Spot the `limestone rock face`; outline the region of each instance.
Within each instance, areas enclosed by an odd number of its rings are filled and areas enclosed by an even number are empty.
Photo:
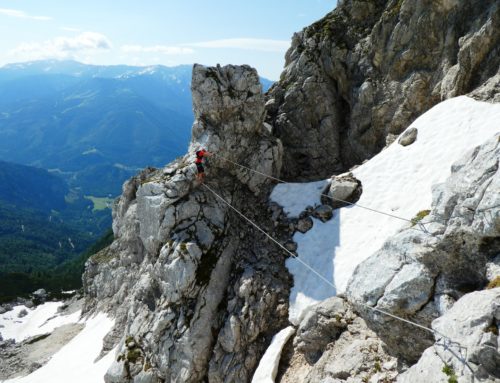
[[[351,307],[343,298],[333,297],[309,308],[299,326],[296,334],[291,343],[286,355],[281,361],[284,371],[279,378],[281,383],[304,382],[308,383],[325,382],[377,382],[392,381],[397,375],[397,359],[385,353],[383,342],[366,325],[364,321],[353,312]]]
[[[453,307],[445,314],[432,323],[432,328],[450,339],[436,339],[436,343],[425,351],[419,361],[407,371],[399,377],[398,382],[406,383],[425,382],[432,378],[440,381],[447,382],[449,377],[441,371],[445,364],[449,366],[455,376],[459,378],[458,382],[465,382],[474,381],[474,377],[481,381],[496,382],[500,381],[500,351],[498,337],[498,326],[500,322],[500,288],[475,292],[466,295],[457,301]],[[451,354],[448,349],[460,356],[461,360]]]
[[[233,162],[242,163],[247,167],[265,174],[278,176],[281,168],[282,149],[281,142],[271,137],[268,130],[264,125],[265,111],[262,89],[257,73],[254,69],[247,66],[207,67],[195,65],[193,71],[192,89],[195,120],[192,131],[192,142],[190,149],[194,151],[199,146],[203,146],[219,155],[210,161],[214,168],[232,174],[252,191],[257,193],[268,180],[240,167],[234,166]],[[214,177],[219,177],[218,171],[212,173]],[[255,139],[260,137],[266,137],[266,139]]]
[[[434,338],[430,332],[416,328],[369,309],[365,304],[414,321],[427,327],[438,326],[441,320],[432,321],[446,313],[465,293],[482,288],[495,275],[495,263],[500,252],[500,136],[496,135],[484,144],[474,149],[452,167],[452,174],[446,182],[434,188],[432,210],[422,222],[426,230],[415,230],[418,226],[403,231],[388,240],[381,249],[358,266],[348,284],[347,296],[370,326],[387,344],[391,351],[408,361],[416,362],[424,350],[434,344]]]
[[[105,377],[106,383],[206,382],[248,382],[273,335],[287,324],[291,279],[285,267],[285,254],[256,231],[222,200],[226,200],[293,252],[298,247],[290,238],[295,231],[306,232],[313,224],[312,216],[328,221],[341,205],[324,202],[292,220],[283,220],[283,211],[267,204],[271,180],[236,164],[276,177],[297,180],[307,180],[339,174],[377,153],[390,141],[395,139],[415,118],[443,99],[466,93],[483,100],[498,101],[500,78],[500,6],[497,1],[437,0],[339,0],[337,9],[293,37],[281,79],[264,97],[256,71],[248,66],[194,67],[192,82],[194,121],[189,153],[161,169],[147,168],[124,184],[123,193],[113,206],[114,243],[88,260],[84,276],[87,315],[102,309],[115,317],[115,325],[104,341],[103,354],[117,347],[118,355]],[[477,296],[477,302],[466,300],[468,292],[482,288],[496,273],[500,251],[500,147],[498,135],[454,165],[450,180],[434,189],[432,212],[422,221],[424,232],[412,228],[399,233],[356,269],[347,289],[349,302],[336,297],[311,307],[283,352],[279,376],[280,382],[391,382],[408,362],[439,371],[446,354],[439,355],[434,335],[368,309],[366,304],[433,328],[470,345],[469,362],[477,365],[477,376],[496,379],[498,339],[485,330],[498,323],[495,292]],[[357,180],[342,176],[333,179],[325,193],[354,203],[362,191]],[[193,155],[200,146],[213,153],[206,168],[206,184],[197,181]],[[433,381],[417,368],[408,370],[407,379]],[[477,316],[467,325],[466,307],[477,303]],[[457,322],[461,335],[446,328]]]
[[[474,97],[484,100],[499,100],[500,70],[500,6],[496,0],[475,1],[463,0],[385,0],[377,1],[347,0],[338,2],[337,8],[320,20],[293,36],[291,46],[286,55],[285,68],[278,83],[269,90],[267,99],[268,123],[272,125],[274,134],[282,140],[285,147],[283,177],[294,181],[324,178],[344,171],[379,152],[394,136],[399,134],[417,117],[444,99],[473,92]]]
[[[224,199],[276,236],[287,237],[264,221],[267,211],[266,197],[270,187],[269,180],[236,166],[232,162],[243,163],[264,173],[277,176],[281,165],[281,145],[264,126],[264,100],[257,72],[248,66],[204,67],[196,64],[193,69],[192,91],[195,117],[190,152],[162,169],[147,169],[124,184],[123,193],[113,208],[115,242],[87,261],[84,277],[84,286],[87,296],[85,311],[106,310],[116,317],[115,327],[105,338],[104,352],[118,345],[118,358],[106,373],[105,382],[200,382],[209,379],[213,382],[248,381],[273,334],[286,323],[290,282],[284,264],[284,254],[273,244],[264,242],[258,233],[227,206],[218,196]],[[206,184],[197,182],[194,151],[201,146],[215,154],[206,170]]]
[[[308,361],[316,362],[325,350],[327,345],[339,337],[341,332],[347,327],[347,321],[344,317],[348,310],[346,303],[342,298],[333,297],[323,302],[308,310],[298,328],[294,341],[294,346],[299,352],[303,353]]]

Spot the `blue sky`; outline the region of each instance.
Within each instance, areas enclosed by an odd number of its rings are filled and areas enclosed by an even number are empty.
[[[293,33],[319,19],[335,7],[337,0],[263,0],[243,1],[215,0],[211,1],[193,0],[176,1],[170,0],[122,0],[118,1],[102,0],[70,0],[0,0],[0,64],[50,58],[73,59],[92,64],[169,65],[200,63],[207,65],[222,64],[249,64],[257,68],[261,75],[273,80],[278,79],[284,64],[284,56]]]

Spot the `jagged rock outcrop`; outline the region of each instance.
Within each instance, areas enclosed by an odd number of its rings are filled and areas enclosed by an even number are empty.
[[[295,337],[290,340],[280,364],[281,373],[278,382],[283,383],[289,383],[302,382],[306,383],[325,382],[381,382],[392,381],[397,375],[398,363],[396,359],[385,352],[383,343],[374,332],[367,327],[363,319],[356,315],[348,303],[343,298],[335,297],[326,300],[308,309],[298,327]]]
[[[202,381],[221,382],[248,381],[273,334],[287,323],[288,293],[291,282],[284,266],[284,255],[273,243],[268,243],[212,192],[217,194],[279,238],[287,240],[288,230],[281,233],[266,218],[267,212],[266,197],[270,187],[269,180],[232,164],[242,163],[263,173],[278,176],[281,165],[282,148],[280,142],[271,136],[264,123],[264,98],[256,71],[248,66],[205,67],[194,65],[192,87],[195,118],[190,153],[161,170],[147,169],[124,185],[123,194],[113,208],[115,242],[89,260],[84,275],[84,286],[88,295],[86,311],[107,310],[116,316],[115,328],[106,338],[105,350],[118,345],[119,358],[106,373],[105,382],[198,382]],[[200,145],[217,155],[211,157],[205,186],[195,180],[194,152]]]
[[[421,222],[424,226],[415,226],[403,231],[389,239],[379,251],[359,265],[348,283],[347,296],[370,326],[388,346],[391,352],[410,362],[416,362],[424,350],[435,342],[432,332],[417,328],[369,309],[365,304],[411,320],[430,328],[432,321],[446,313],[466,293],[483,288],[494,275],[493,265],[500,252],[500,135],[497,135],[481,146],[477,147],[453,165],[451,175],[445,183],[434,187],[432,210]]]
[[[500,288],[475,292],[466,295],[457,301],[449,311],[432,323],[432,328],[449,339],[437,337],[436,343],[425,351],[419,361],[407,371],[399,377],[398,382],[404,383],[435,382],[448,382],[451,376],[455,376],[458,382],[472,382],[476,381],[491,382],[500,382],[500,344],[498,339],[500,319]]]
[[[293,36],[291,48],[287,51],[285,67],[280,80],[269,92],[267,101],[268,121],[273,127],[274,134],[282,140],[285,148],[283,178],[293,180],[308,180],[326,177],[344,171],[379,152],[392,138],[403,130],[417,117],[443,99],[473,92],[473,96],[485,100],[498,100],[500,81],[500,4],[495,0],[474,1],[464,0],[346,0],[338,2],[337,8],[320,20]]]

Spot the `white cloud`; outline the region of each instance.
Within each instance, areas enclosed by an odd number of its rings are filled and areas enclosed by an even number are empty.
[[[19,18],[35,20],[42,21],[48,21],[52,20],[52,18],[47,16],[39,16],[29,15],[27,14],[23,11],[12,9],[0,8],[0,14],[5,16]]]
[[[94,32],[84,32],[73,38],[63,37],[59,37],[53,40],[54,44],[59,50],[64,51],[89,50],[87,49],[104,49],[106,50],[111,49],[111,44],[107,37],[102,34]]]
[[[72,32],[81,32],[81,29],[76,28],[72,27],[60,27],[61,30]]]
[[[251,38],[235,38],[233,39],[225,39],[183,44],[178,46],[171,46],[157,45],[153,46],[131,45],[125,45],[121,47],[121,50],[126,53],[159,53],[167,55],[176,55],[191,54],[195,53],[194,48],[209,48],[214,49],[221,48],[240,49],[258,51],[279,52],[281,53],[286,51],[290,45],[290,41],[286,40],[259,39]]]
[[[111,44],[107,37],[99,33],[93,32],[84,32],[75,37],[60,37],[40,43],[23,43],[9,52],[9,56],[12,56],[18,59],[29,60],[52,58],[64,59],[69,58],[79,58],[81,54],[88,54],[111,49]]]
[[[206,48],[227,48],[274,52],[284,52],[290,47],[290,40],[255,39],[257,38],[234,38],[232,39],[225,39],[194,43],[186,44],[186,46]]]
[[[177,55],[190,54],[194,53],[194,49],[186,47],[170,46],[157,45],[153,46],[129,45],[125,45],[121,47],[122,51],[126,53],[159,53],[167,55]]]

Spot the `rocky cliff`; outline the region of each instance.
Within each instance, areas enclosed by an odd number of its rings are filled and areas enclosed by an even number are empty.
[[[417,117],[437,103],[447,98],[468,93],[480,88],[477,95],[483,99],[498,99],[500,56],[500,4],[495,0],[345,0],[338,2],[338,7],[322,19],[293,36],[292,44],[286,55],[286,64],[280,80],[270,91],[267,103],[268,119],[276,136],[282,140],[284,148],[284,161],[283,176],[290,180],[311,180],[341,172],[377,153]]]
[[[285,266],[286,254],[251,227],[225,201],[232,205],[284,244],[296,230],[307,231],[313,221],[288,222],[279,207],[267,205],[272,185],[268,179],[234,164],[239,163],[265,174],[297,180],[331,176],[376,154],[415,118],[441,100],[465,93],[485,100],[498,101],[499,69],[500,6],[497,1],[427,0],[399,0],[377,1],[345,0],[328,16],[294,36],[281,81],[264,97],[256,71],[247,66],[194,67],[192,86],[195,119],[189,153],[162,169],[146,169],[126,183],[113,211],[115,242],[88,261],[83,282],[87,296],[85,312],[106,311],[115,316],[115,328],[106,336],[103,352],[114,351],[118,357],[106,374],[105,382],[248,382],[274,333],[288,325],[288,302],[292,280]],[[421,231],[411,228],[391,237],[381,249],[358,267],[350,280],[346,298],[335,297],[308,309],[283,351],[277,378],[283,382],[346,382],[431,381],[426,371],[447,380],[441,371],[445,365],[450,375],[460,372],[464,382],[474,376],[487,382],[498,378],[498,290],[478,291],[497,276],[500,231],[499,136],[455,164],[448,182],[435,188],[433,207]],[[217,155],[210,158],[206,185],[195,180],[194,152],[201,145]],[[465,368],[451,356],[449,342],[443,347],[444,338],[466,346]],[[429,328],[420,330],[371,310],[379,308]]]
[[[270,133],[264,124],[264,99],[256,70],[246,67],[233,66],[209,68],[197,65],[193,70],[192,88],[195,117],[190,152],[164,169],[147,169],[126,183],[113,211],[115,241],[111,246],[89,260],[84,277],[84,286],[88,295],[86,311],[107,310],[117,317],[115,327],[106,339],[106,350],[117,346],[119,357],[106,375],[106,382],[197,382],[209,379],[213,382],[248,381],[271,336],[286,323],[290,279],[284,267],[284,255],[268,244],[220,200],[213,191],[278,237],[285,235],[268,226],[266,198],[270,186],[267,179],[234,167],[227,161],[241,162],[264,173],[278,175],[282,152],[281,144]],[[207,185],[200,185],[195,177],[194,152],[201,145],[217,155],[210,159]]]

